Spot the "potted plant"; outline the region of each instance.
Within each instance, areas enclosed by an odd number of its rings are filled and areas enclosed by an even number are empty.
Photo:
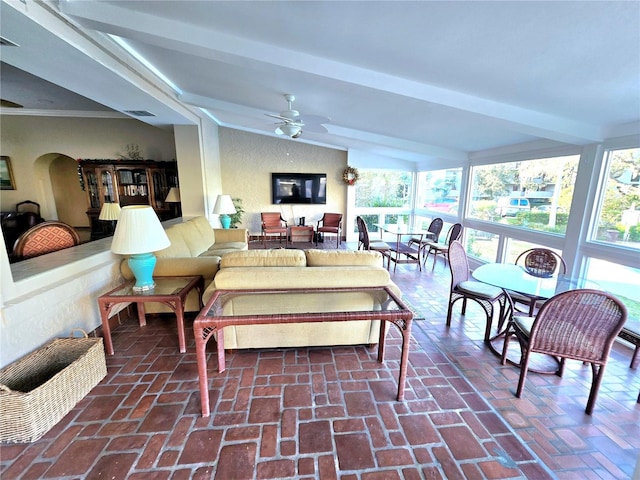
[[[238,198],[232,198],[233,203],[236,209],[236,213],[230,215],[231,221],[230,228],[237,228],[238,224],[242,223],[242,217],[245,211],[242,205],[242,199]]]

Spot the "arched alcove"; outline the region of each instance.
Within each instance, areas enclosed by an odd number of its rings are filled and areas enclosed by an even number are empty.
[[[88,229],[90,225],[86,212],[86,196],[80,185],[78,170],[78,166],[76,160],[65,155],[59,154],[50,162],[49,169],[49,174],[58,220],[73,226],[77,229],[84,228]]]

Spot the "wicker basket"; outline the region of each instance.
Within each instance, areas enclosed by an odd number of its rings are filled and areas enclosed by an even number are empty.
[[[36,441],[58,422],[95,386],[104,378],[107,372],[102,338],[88,337],[83,330],[84,338],[64,338],[56,340],[0,370],[0,442],[20,443]]]

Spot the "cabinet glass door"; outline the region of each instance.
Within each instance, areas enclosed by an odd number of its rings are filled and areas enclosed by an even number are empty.
[[[87,169],[84,171],[86,182],[86,186],[88,194],[90,204],[90,208],[95,209],[99,209],[101,206],[100,198],[100,194],[97,177],[93,169]]]
[[[116,202],[116,199],[114,183],[113,172],[109,170],[101,170],[102,189],[103,201],[102,203],[112,203]]]

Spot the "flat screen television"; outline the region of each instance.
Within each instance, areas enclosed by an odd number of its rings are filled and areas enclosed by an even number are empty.
[[[312,173],[272,173],[272,204],[326,204],[326,174]]]

